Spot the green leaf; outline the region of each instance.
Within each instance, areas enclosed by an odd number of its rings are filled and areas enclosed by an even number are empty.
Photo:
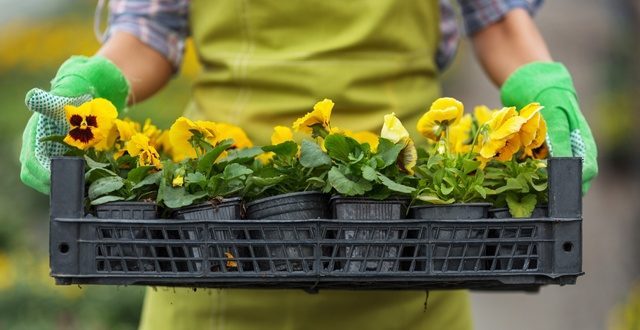
[[[188,183],[197,184],[206,183],[207,179],[205,175],[199,172],[194,172],[196,173],[189,173],[185,178],[185,182]]]
[[[104,196],[91,201],[91,205],[98,205],[110,202],[116,201],[120,201],[125,200],[125,198],[118,196],[106,195],[108,196]]]
[[[154,166],[142,166],[132,169],[127,175],[127,180],[128,180],[136,184],[144,179],[147,175],[149,171],[155,168]]]
[[[233,145],[233,141],[229,139],[226,139],[217,144],[217,145],[203,156],[198,162],[197,167],[197,171],[203,173],[207,176],[209,175],[212,167],[215,162],[222,153]]]
[[[223,179],[226,180],[230,180],[251,174],[253,173],[253,171],[245,166],[239,164],[233,163],[225,167],[224,171],[223,172]]]
[[[113,176],[119,176],[114,172],[105,168],[93,168],[91,169],[85,173],[85,180],[87,183],[91,183],[101,178]]]
[[[448,195],[453,191],[454,187],[452,186],[448,186],[443,182],[440,186],[440,190],[443,195]]]
[[[162,172],[156,172],[147,176],[142,180],[132,187],[131,189],[134,190],[150,185],[158,185],[163,174]]]
[[[379,157],[383,162],[381,167],[378,167],[378,169],[385,168],[392,165],[396,163],[397,160],[400,153],[404,147],[402,144],[394,144],[390,141],[383,138],[379,138],[379,143],[378,152],[375,157]]]
[[[285,141],[285,142],[275,145],[264,146],[260,149],[265,152],[274,152],[277,156],[282,157],[289,158],[293,157],[297,154],[298,150],[298,146],[296,142],[292,141]]]
[[[314,168],[322,166],[330,166],[332,163],[331,158],[325,153],[322,150],[316,143],[306,140],[302,141],[300,159],[300,164],[307,168]]]
[[[416,197],[416,199],[432,204],[451,204],[455,202],[456,201],[452,198],[451,198],[444,200],[435,195],[431,194],[421,194]]]
[[[346,163],[349,163],[349,154],[352,150],[350,145],[347,140],[345,136],[338,134],[329,134],[324,141],[324,145],[327,150],[328,155],[333,159],[339,160]]]
[[[107,163],[98,162],[89,157],[90,156],[85,155],[84,158],[87,164],[87,165],[90,169],[101,168],[105,168],[109,166],[111,164]]]
[[[439,154],[437,154],[430,157],[427,162],[427,168],[430,169],[435,165],[442,162],[443,161],[443,157]]]
[[[117,176],[109,176],[97,180],[90,185],[88,193],[89,200],[94,200],[101,196],[111,193],[120,189],[124,186],[124,179]]]
[[[283,181],[286,177],[286,175],[279,175],[281,176],[269,177],[260,177],[254,176],[250,177],[249,182],[250,183],[260,187],[271,186],[279,183]]]
[[[362,167],[362,174],[363,178],[371,182],[376,181],[378,172],[373,168],[367,165],[366,165]]]
[[[463,158],[462,163],[463,174],[467,175],[468,174],[478,169],[480,165],[480,162],[469,159],[464,159]]]
[[[206,191],[202,191],[192,194],[187,192],[184,187],[173,187],[163,184],[159,191],[158,199],[162,201],[167,207],[175,209],[193,204],[197,200],[206,197],[207,195]]]
[[[241,163],[252,162],[255,157],[263,153],[262,147],[251,147],[253,148],[248,148],[236,150],[228,150],[228,156],[218,162],[223,166],[229,163]]]
[[[346,177],[337,167],[332,167],[328,174],[328,182],[341,194],[347,196],[351,196],[362,195],[367,191],[371,189],[371,185],[364,181],[355,182]]]
[[[537,197],[533,194],[529,194],[525,195],[520,199],[517,194],[513,193],[509,193],[506,197],[506,201],[510,212],[513,217],[517,218],[530,217],[535,207],[537,202]]]
[[[377,173],[377,177],[380,179],[381,183],[391,190],[394,191],[407,194],[410,194],[415,191],[415,188],[404,185],[397,183],[380,173]]]
[[[484,199],[486,199],[487,193],[487,189],[478,185],[474,185],[473,187],[476,192]]]

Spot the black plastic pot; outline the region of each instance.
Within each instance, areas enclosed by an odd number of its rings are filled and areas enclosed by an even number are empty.
[[[145,219],[153,219],[157,217],[157,205],[153,202],[134,202],[116,201],[95,206],[96,211],[96,215],[98,218],[109,219],[134,219],[138,220]]]
[[[155,219],[157,216],[157,205],[153,202],[138,202],[116,201],[95,206],[96,217],[104,219],[121,219],[125,220],[132,219],[136,220]],[[149,257],[150,253],[146,250],[142,249],[135,250],[135,244],[128,244],[120,247],[121,248],[106,247],[98,253],[104,253],[106,258],[128,258]],[[122,240],[147,239],[146,234],[143,230],[127,228],[119,228],[112,231],[107,231],[103,232],[104,238]],[[155,267],[153,262],[142,261],[141,265],[145,271],[153,271]],[[127,264],[127,268],[133,270],[140,270],[137,263]],[[122,270],[122,265],[119,263],[114,263],[112,267],[115,271]]]
[[[247,221],[258,220],[291,220],[324,219],[328,217],[328,211],[327,196],[320,192],[297,192],[262,198],[246,204],[247,216]],[[301,245],[297,242],[311,238],[311,233],[307,231],[297,231],[292,227],[281,227],[276,230],[265,230],[251,233],[251,239],[263,239],[272,244],[265,245],[265,249],[260,251],[254,251],[255,257],[271,257],[276,271],[288,271],[287,262],[289,262],[292,271],[303,271],[303,263],[313,263],[314,252],[312,245]],[[265,270],[270,270],[269,261],[258,262],[260,269]]]
[[[508,208],[504,207],[505,208],[495,208],[489,209],[488,214],[490,218],[504,219],[507,218],[514,218],[510,213]],[[536,206],[533,211],[531,216],[528,218],[544,218],[548,216],[548,206],[544,205]]]
[[[452,269],[473,270],[475,266],[475,262],[465,262],[464,258],[469,256],[472,261],[478,258],[481,252],[482,246],[482,231],[473,231],[453,226],[433,233],[435,241],[442,240],[443,244],[434,243],[433,252],[433,268],[437,270]],[[488,216],[488,211],[492,204],[488,203],[455,203],[457,204],[434,205],[420,205],[411,207],[410,212],[410,217],[415,219],[434,220],[463,220],[486,219]],[[479,267],[484,270],[484,263]]]
[[[410,207],[409,217],[414,219],[435,220],[451,220],[482,219],[488,217],[488,210],[492,205],[489,203],[454,203],[456,204],[433,205],[419,205]]]
[[[181,208],[174,211],[173,218],[181,220],[237,220],[241,219],[242,213],[242,200],[238,197],[219,200],[213,200]],[[222,246],[222,248],[211,251],[210,256],[215,260],[226,259],[224,253],[227,252],[237,256],[240,253],[233,250],[231,246]],[[213,233],[215,239],[222,240],[228,240],[234,238],[244,238],[244,233],[240,232],[236,233],[231,233],[227,231],[220,231]],[[202,254],[199,247],[193,247],[189,249],[193,258],[200,258]],[[188,240],[196,240],[197,236],[196,231],[187,231]],[[217,266],[212,266],[211,271],[221,271]],[[184,256],[184,252],[180,253]]]
[[[404,199],[375,200],[363,197],[350,197],[334,196],[329,200],[334,219],[345,220],[397,220],[404,219],[409,201]],[[377,271],[379,266],[380,272],[388,272],[394,269],[394,261],[377,261],[383,259],[397,259],[400,247],[390,246],[386,249],[378,245],[370,245],[365,244],[356,246],[340,246],[337,252],[338,256],[346,258],[345,265],[336,265],[336,268],[342,268],[349,272],[358,272]],[[380,243],[386,240],[399,239],[399,231],[386,229],[380,230],[363,229],[356,225],[352,228],[343,230],[341,238],[348,240],[368,240]],[[323,251],[330,256],[334,251]],[[404,250],[399,253],[403,254],[410,253]]]
[[[181,208],[174,211],[174,218],[188,220],[239,220],[242,216],[242,209],[241,198],[237,197],[232,198],[227,198],[220,201],[214,200]]]

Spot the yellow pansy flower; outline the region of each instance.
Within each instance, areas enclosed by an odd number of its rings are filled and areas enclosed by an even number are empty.
[[[182,175],[177,175],[173,178],[172,182],[172,186],[175,187],[179,187],[183,186],[184,182],[184,176]]]
[[[287,141],[293,141],[293,133],[289,127],[283,126],[274,126],[274,131],[271,137],[271,144],[273,145],[277,145]]]
[[[162,165],[159,159],[159,155],[155,148],[149,144],[149,138],[141,133],[137,133],[132,136],[130,140],[126,142],[125,147],[126,151],[133,157],[138,157],[138,166],[147,166],[151,165],[159,169]]]
[[[77,107],[70,105],[65,106],[66,117],[70,127],[68,134],[64,137],[64,142],[79,149],[84,150],[94,146],[101,141],[106,138],[113,125],[114,120],[117,118],[117,110],[108,100],[100,98],[96,98]]]
[[[519,136],[519,132],[522,126],[527,120],[523,117],[519,116],[514,107],[506,107],[501,110],[494,113],[492,117],[487,123],[487,131],[482,143],[480,150],[481,157],[487,158],[491,158],[498,154],[500,159],[505,159],[505,157],[519,151],[516,149],[514,152],[515,147],[519,148],[521,144]]]
[[[0,291],[11,288],[14,285],[17,278],[17,268],[9,256],[1,251],[0,252]]]
[[[479,126],[481,126],[490,120],[493,114],[498,111],[497,109],[493,110],[484,105],[482,105],[474,107],[474,116]]]
[[[375,153],[377,149],[379,142],[379,137],[377,134],[367,131],[361,131],[353,133],[352,132],[349,136],[357,141],[362,144],[366,143],[369,144],[371,151]]]
[[[304,116],[298,119],[293,123],[292,128],[297,132],[302,132],[310,134],[314,131],[311,126],[319,124],[326,130],[329,131],[330,129],[330,119],[332,111],[334,104],[330,99],[325,99],[318,102],[314,106],[313,111],[308,113]]]
[[[520,135],[521,142],[523,146],[529,146],[535,140],[542,117],[540,111],[543,107],[538,103],[530,103],[519,111],[519,116],[525,119],[525,122],[522,126],[519,133]]]
[[[409,134],[400,121],[395,115],[395,112],[384,116],[384,121],[380,136],[393,142],[393,143],[397,143],[404,139],[408,138]]]
[[[450,126],[449,131],[448,141],[450,150],[455,153],[468,153],[471,149],[471,134],[473,122],[471,115],[465,114],[458,123]]]
[[[248,148],[253,146],[252,141],[248,137],[243,129],[237,126],[231,124],[225,123],[216,123],[214,127],[217,135],[216,142],[219,142],[226,139],[233,139],[234,142],[232,146],[239,149]]]
[[[197,158],[197,153],[190,141],[193,135],[192,130],[199,132],[203,136],[204,140],[214,146],[217,140],[216,123],[207,121],[192,121],[184,117],[180,117],[174,122],[169,131],[169,138],[171,145],[171,149],[173,152],[173,159],[176,161],[180,161],[186,158]]]
[[[419,120],[416,127],[419,133],[429,139],[438,140],[444,134],[446,127],[456,123],[460,120],[464,111],[464,107],[461,102],[453,98],[447,97],[442,97],[433,102],[430,108]]]
[[[400,168],[413,175],[413,168],[415,167],[417,160],[417,151],[414,143],[410,138],[409,134],[400,121],[395,115],[395,113],[384,115],[384,122],[380,136],[397,144],[399,143],[405,146],[399,155],[398,160],[398,164]]]

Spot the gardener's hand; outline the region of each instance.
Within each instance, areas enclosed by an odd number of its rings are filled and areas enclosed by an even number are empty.
[[[597,148],[590,129],[580,110],[575,91],[570,74],[562,64],[547,62],[535,62],[523,66],[518,69],[506,80],[501,89],[501,95],[502,103],[506,106],[514,106],[521,108],[528,103],[538,102],[545,107],[541,112],[548,125],[547,142],[551,155],[556,157],[569,156],[581,157],[583,161],[582,176],[583,183],[582,188],[583,194],[588,191],[591,181],[598,173],[597,156]]]
[[[50,161],[51,157],[63,154],[67,148],[57,143],[40,141],[44,137],[55,135],[66,135],[69,129],[64,109],[65,105],[79,106],[95,97],[101,97],[109,100],[120,110],[124,109],[129,91],[129,85],[119,69],[112,63],[103,57],[97,56],[93,57],[73,56],[61,66],[52,82],[51,91],[47,92],[40,89],[33,89],[27,93],[25,101],[28,109],[33,113],[23,133],[23,142],[20,156],[21,168],[21,179],[24,183],[40,192],[48,194],[50,182]]]

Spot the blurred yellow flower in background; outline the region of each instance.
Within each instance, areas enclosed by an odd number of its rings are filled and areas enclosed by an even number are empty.
[[[297,132],[302,132],[310,134],[314,131],[310,126],[317,125],[321,125],[327,132],[330,131],[330,119],[332,111],[334,104],[330,99],[325,99],[318,102],[314,105],[313,111],[308,113],[304,116],[298,119],[293,123],[292,128]]]
[[[378,147],[379,141],[379,137],[377,134],[367,131],[358,131],[360,132],[351,133],[348,135],[357,141],[362,144],[367,143],[370,147],[372,152],[376,152]]]
[[[417,124],[417,131],[425,137],[434,140],[440,139],[448,126],[452,125],[458,122],[462,116],[465,108],[461,102],[453,98],[447,97],[442,97],[433,102],[430,108],[419,120]]]
[[[84,150],[90,147],[95,147],[96,150],[107,150],[113,146],[106,144],[99,146],[98,144],[106,138],[111,130],[115,119],[117,118],[117,110],[108,100],[100,98],[96,98],[77,107],[70,105],[65,106],[66,117],[70,127],[68,134],[64,137],[64,142],[79,149]]]
[[[474,107],[474,116],[476,119],[479,126],[481,126],[485,124],[485,123],[489,121],[495,112],[500,111],[497,109],[491,109],[484,105],[482,105]]]
[[[16,270],[16,266],[13,262],[9,256],[2,251],[0,251],[0,291],[11,288],[15,284],[17,274]]]
[[[293,133],[289,127],[283,126],[274,126],[274,131],[271,137],[271,143],[272,145],[276,145],[287,141],[293,141]]]

